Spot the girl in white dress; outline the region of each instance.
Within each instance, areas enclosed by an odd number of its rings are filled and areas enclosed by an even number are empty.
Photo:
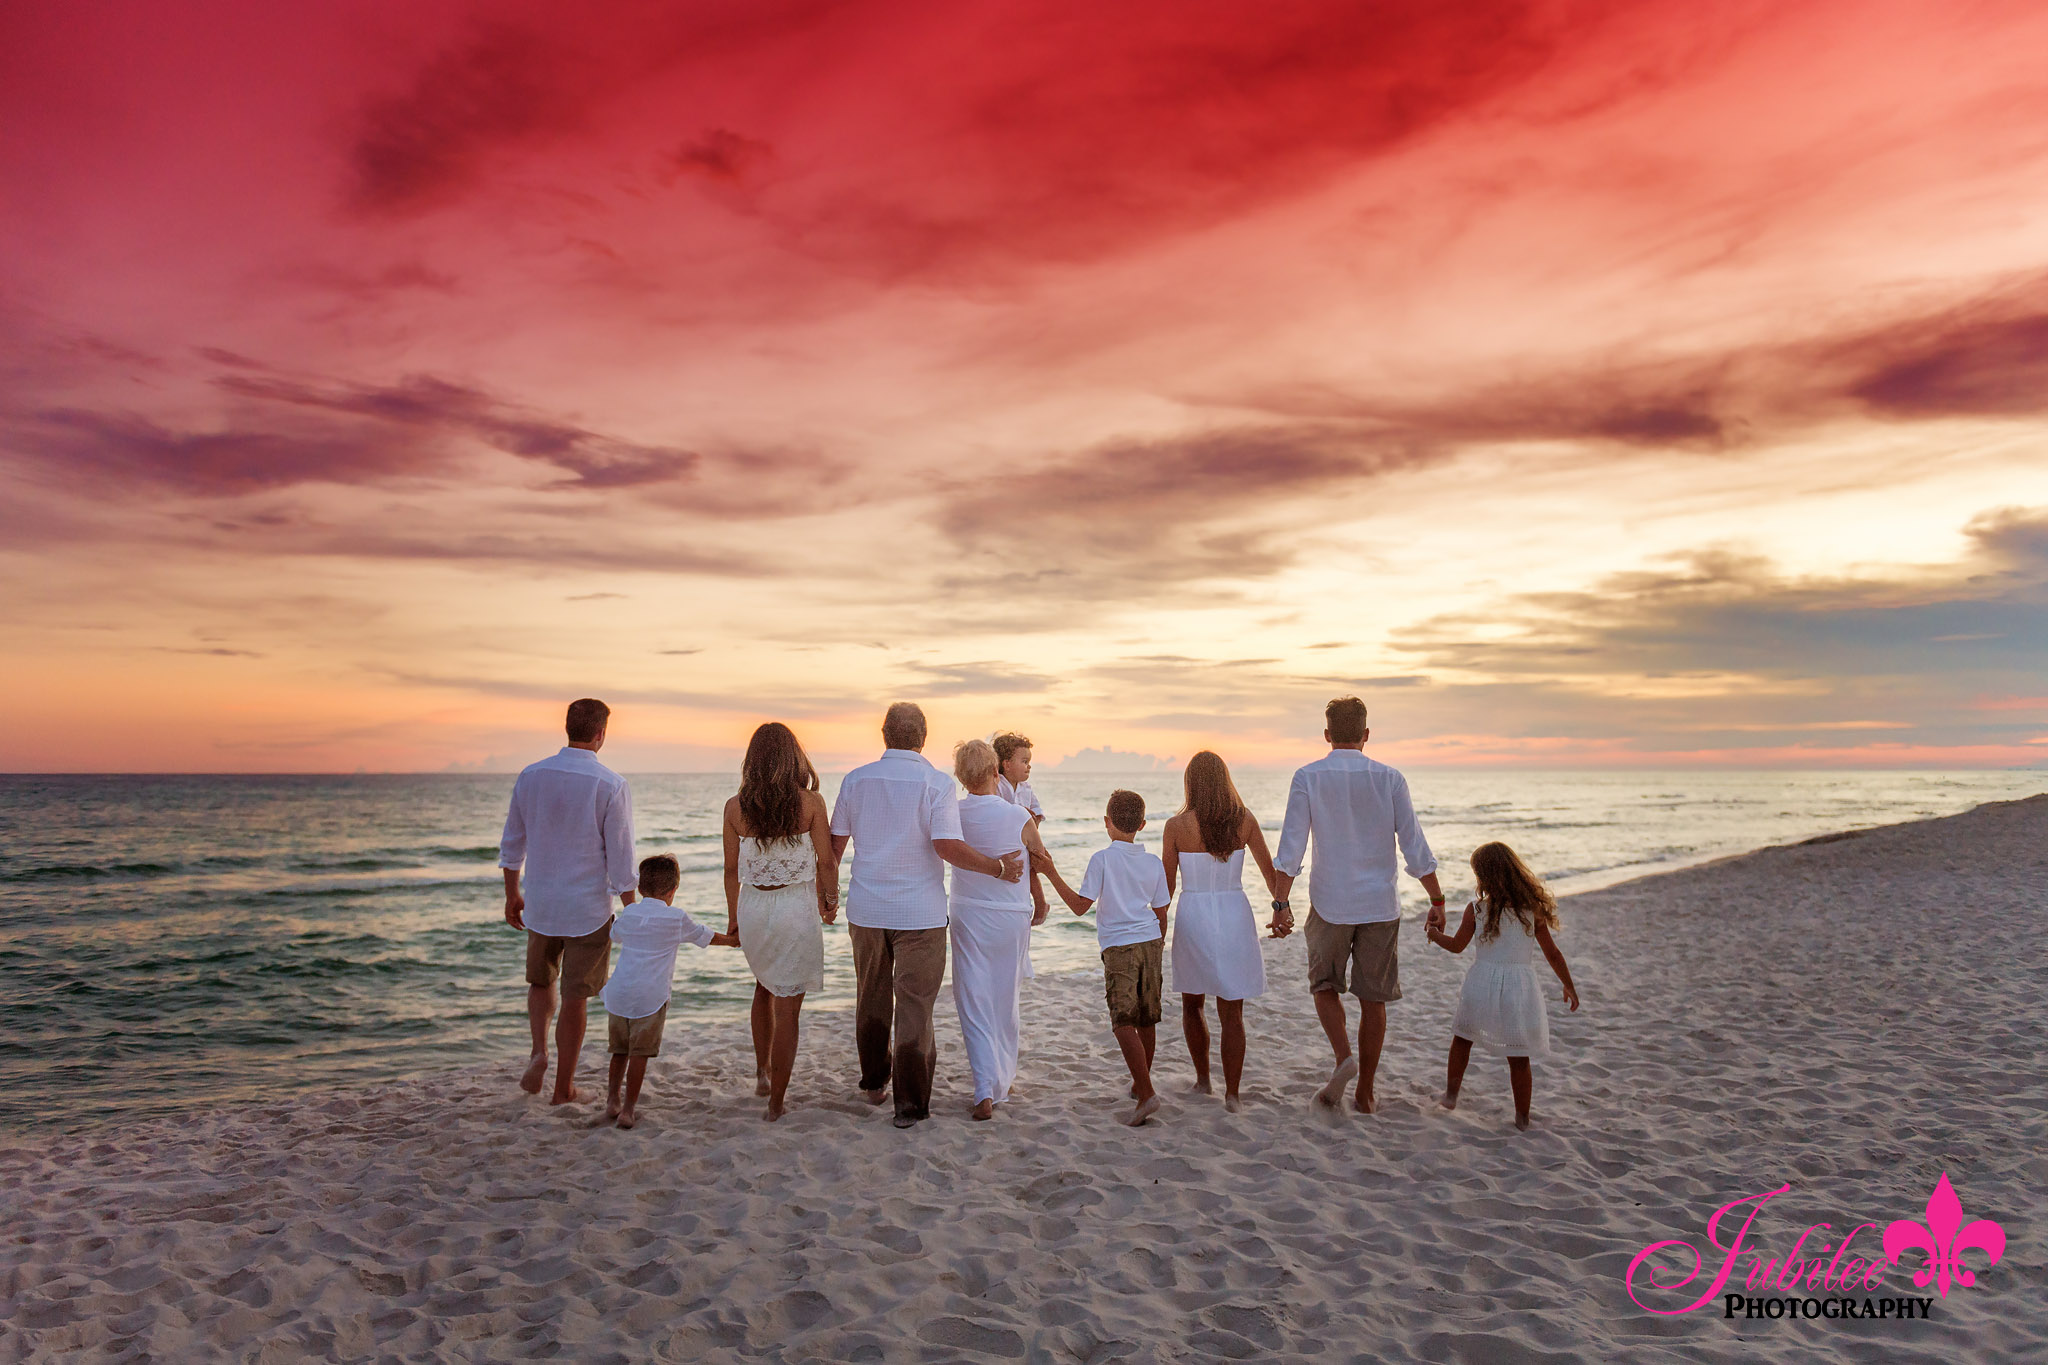
[[[1029,887],[1021,880],[1013,882],[955,867],[950,881],[949,924],[954,1000],[975,1085],[974,1119],[991,1119],[995,1105],[1008,1099],[1017,1070],[1020,1026],[1020,983],[1029,973],[1029,939],[1035,916]],[[976,850],[996,859],[1013,852],[1045,852],[1031,811],[998,795],[998,759],[990,743],[975,738],[955,746],[955,775],[969,794],[958,802],[962,839]]]
[[[1532,960],[1538,948],[1562,984],[1564,1002],[1575,1012],[1580,1002],[1567,965],[1552,936],[1558,922],[1554,897],[1507,845],[1493,841],[1474,851],[1471,864],[1479,894],[1466,908],[1455,935],[1428,928],[1428,938],[1452,953],[1460,953],[1477,935],[1478,947],[1473,965],[1468,969],[1454,1020],[1443,1107],[1454,1110],[1474,1042],[1507,1057],[1518,1129],[1528,1128],[1533,1081],[1529,1059],[1549,1054],[1548,1022],[1542,992]]]
[[[1242,880],[1245,851],[1250,849],[1271,896],[1276,874],[1259,822],[1241,800],[1223,760],[1211,751],[1194,754],[1184,769],[1184,807],[1164,825],[1162,854],[1169,893],[1184,878],[1174,922],[1171,963],[1172,989],[1181,994],[1184,1032],[1196,1075],[1193,1091],[1212,1094],[1205,998],[1217,996],[1227,1110],[1237,1111],[1246,1044],[1242,1012],[1243,1000],[1263,995],[1266,983],[1258,929]],[[1277,914],[1268,926],[1270,937],[1285,935]]]
[[[798,1042],[800,1010],[804,995],[823,985],[823,926],[837,920],[837,863],[832,855],[829,811],[820,793],[816,770],[788,726],[773,722],[757,727],[744,760],[740,792],[725,804],[723,824],[724,878],[730,932],[735,933],[757,981],[751,1015],[758,1094],[768,1098],[765,1120],[781,1118]]]

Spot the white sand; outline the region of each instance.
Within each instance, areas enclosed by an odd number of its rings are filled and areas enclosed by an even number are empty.
[[[972,1092],[948,1008],[935,1119],[905,1134],[856,1099],[848,1017],[813,1014],[785,1122],[761,1124],[743,1028],[671,1033],[630,1134],[520,1096],[506,1068],[1,1148],[0,1360],[117,1359],[1033,1360],[1130,1362],[1242,1357],[1502,1362],[1528,1360],[2012,1360],[2048,1358],[2040,1225],[2048,1179],[2048,950],[2048,797],[1829,842],[1769,850],[1568,900],[1562,940],[1587,1004],[1576,1017],[1551,1004],[1559,1060],[1536,1067],[1535,1130],[1513,1131],[1504,1065],[1476,1057],[1458,1113],[1435,1107],[1462,960],[1430,947],[1410,924],[1376,1117],[1309,1111],[1329,1058],[1305,995],[1300,937],[1267,946],[1273,992],[1246,1008],[1251,1041],[1245,1113],[1181,1093],[1190,1074],[1171,1000],[1160,1047],[1164,1115],[1140,1131],[1120,1126],[1122,1075],[1093,977],[1044,978],[1028,987],[1021,1096],[989,1124],[965,1119]],[[1945,1169],[1971,1217],[1998,1218],[2010,1239],[2003,1262],[1913,1324],[1654,1318],[1628,1302],[1621,1273],[1644,1243],[1700,1233],[1716,1205],[1790,1181],[1758,1226],[1778,1256],[1805,1224],[1916,1217]]]

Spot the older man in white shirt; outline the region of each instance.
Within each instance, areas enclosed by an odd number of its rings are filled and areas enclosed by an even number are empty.
[[[504,873],[506,923],[527,933],[526,977],[533,1054],[519,1084],[529,1093],[539,1093],[546,1073],[548,1023],[556,1008],[556,981],[560,977],[560,1016],[556,1027],[557,1073],[551,1103],[562,1104],[588,1098],[573,1083],[587,1021],[587,999],[602,990],[608,976],[614,895],[622,906],[633,902],[637,880],[630,794],[625,780],[595,758],[605,738],[610,710],[602,701],[585,698],[572,703],[566,715],[567,745],[553,756],[526,767],[515,782],[500,847],[499,863]]]
[[[1316,1098],[1334,1109],[1347,1082],[1356,1075],[1355,1109],[1370,1114],[1377,1108],[1374,1083],[1385,1036],[1387,1002],[1402,998],[1398,977],[1399,865],[1421,881],[1430,898],[1429,924],[1442,928],[1444,900],[1435,872],[1437,865],[1416,818],[1405,777],[1397,770],[1366,757],[1361,750],[1369,735],[1366,706],[1356,697],[1344,697],[1328,703],[1324,735],[1332,753],[1295,772],[1273,865],[1278,875],[1273,909],[1280,923],[1291,926],[1290,892],[1313,837],[1315,854],[1310,877],[1311,908],[1305,932],[1311,989],[1317,1012],[1337,1059],[1331,1078]],[[1347,989],[1361,1001],[1357,1056],[1353,1056],[1341,993]]]
[[[962,838],[954,780],[922,757],[927,728],[922,709],[908,702],[889,706],[882,729],[886,750],[880,759],[849,772],[839,788],[831,819],[833,854],[841,857],[850,841],[856,852],[845,902],[856,971],[856,1042],[861,1068],[860,1088],[869,1103],[881,1104],[886,1091],[893,1093],[896,1127],[907,1128],[927,1117],[937,1054],[931,1013],[945,973],[948,909],[943,863],[1017,882],[1023,874],[1022,854],[995,859],[977,852]]]

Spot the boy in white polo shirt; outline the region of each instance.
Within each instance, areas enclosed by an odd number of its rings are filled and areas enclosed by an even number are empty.
[[[1139,1102],[1125,1122],[1140,1126],[1161,1107],[1150,1078],[1163,992],[1163,942],[1170,898],[1162,860],[1136,843],[1136,835],[1146,826],[1143,797],[1129,790],[1116,790],[1108,800],[1104,826],[1112,842],[1091,857],[1078,893],[1063,881],[1049,855],[1035,854],[1033,860],[1076,916],[1096,910],[1098,941],[1104,963],[1106,996],[1114,1033],[1132,1077],[1131,1095]]]
[[[684,941],[700,946],[739,946],[736,934],[714,932],[672,904],[681,880],[678,859],[665,854],[645,858],[638,866],[639,899],[621,910],[611,927],[611,941],[622,950],[600,997],[609,1015],[608,1038],[611,1055],[607,1115],[621,1129],[631,1129],[648,1059],[658,1055],[679,947]]]

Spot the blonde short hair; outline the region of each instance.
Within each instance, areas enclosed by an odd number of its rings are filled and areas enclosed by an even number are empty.
[[[997,754],[988,741],[976,738],[960,742],[954,747],[954,774],[961,784],[970,790],[987,782],[996,776],[998,769]]]

